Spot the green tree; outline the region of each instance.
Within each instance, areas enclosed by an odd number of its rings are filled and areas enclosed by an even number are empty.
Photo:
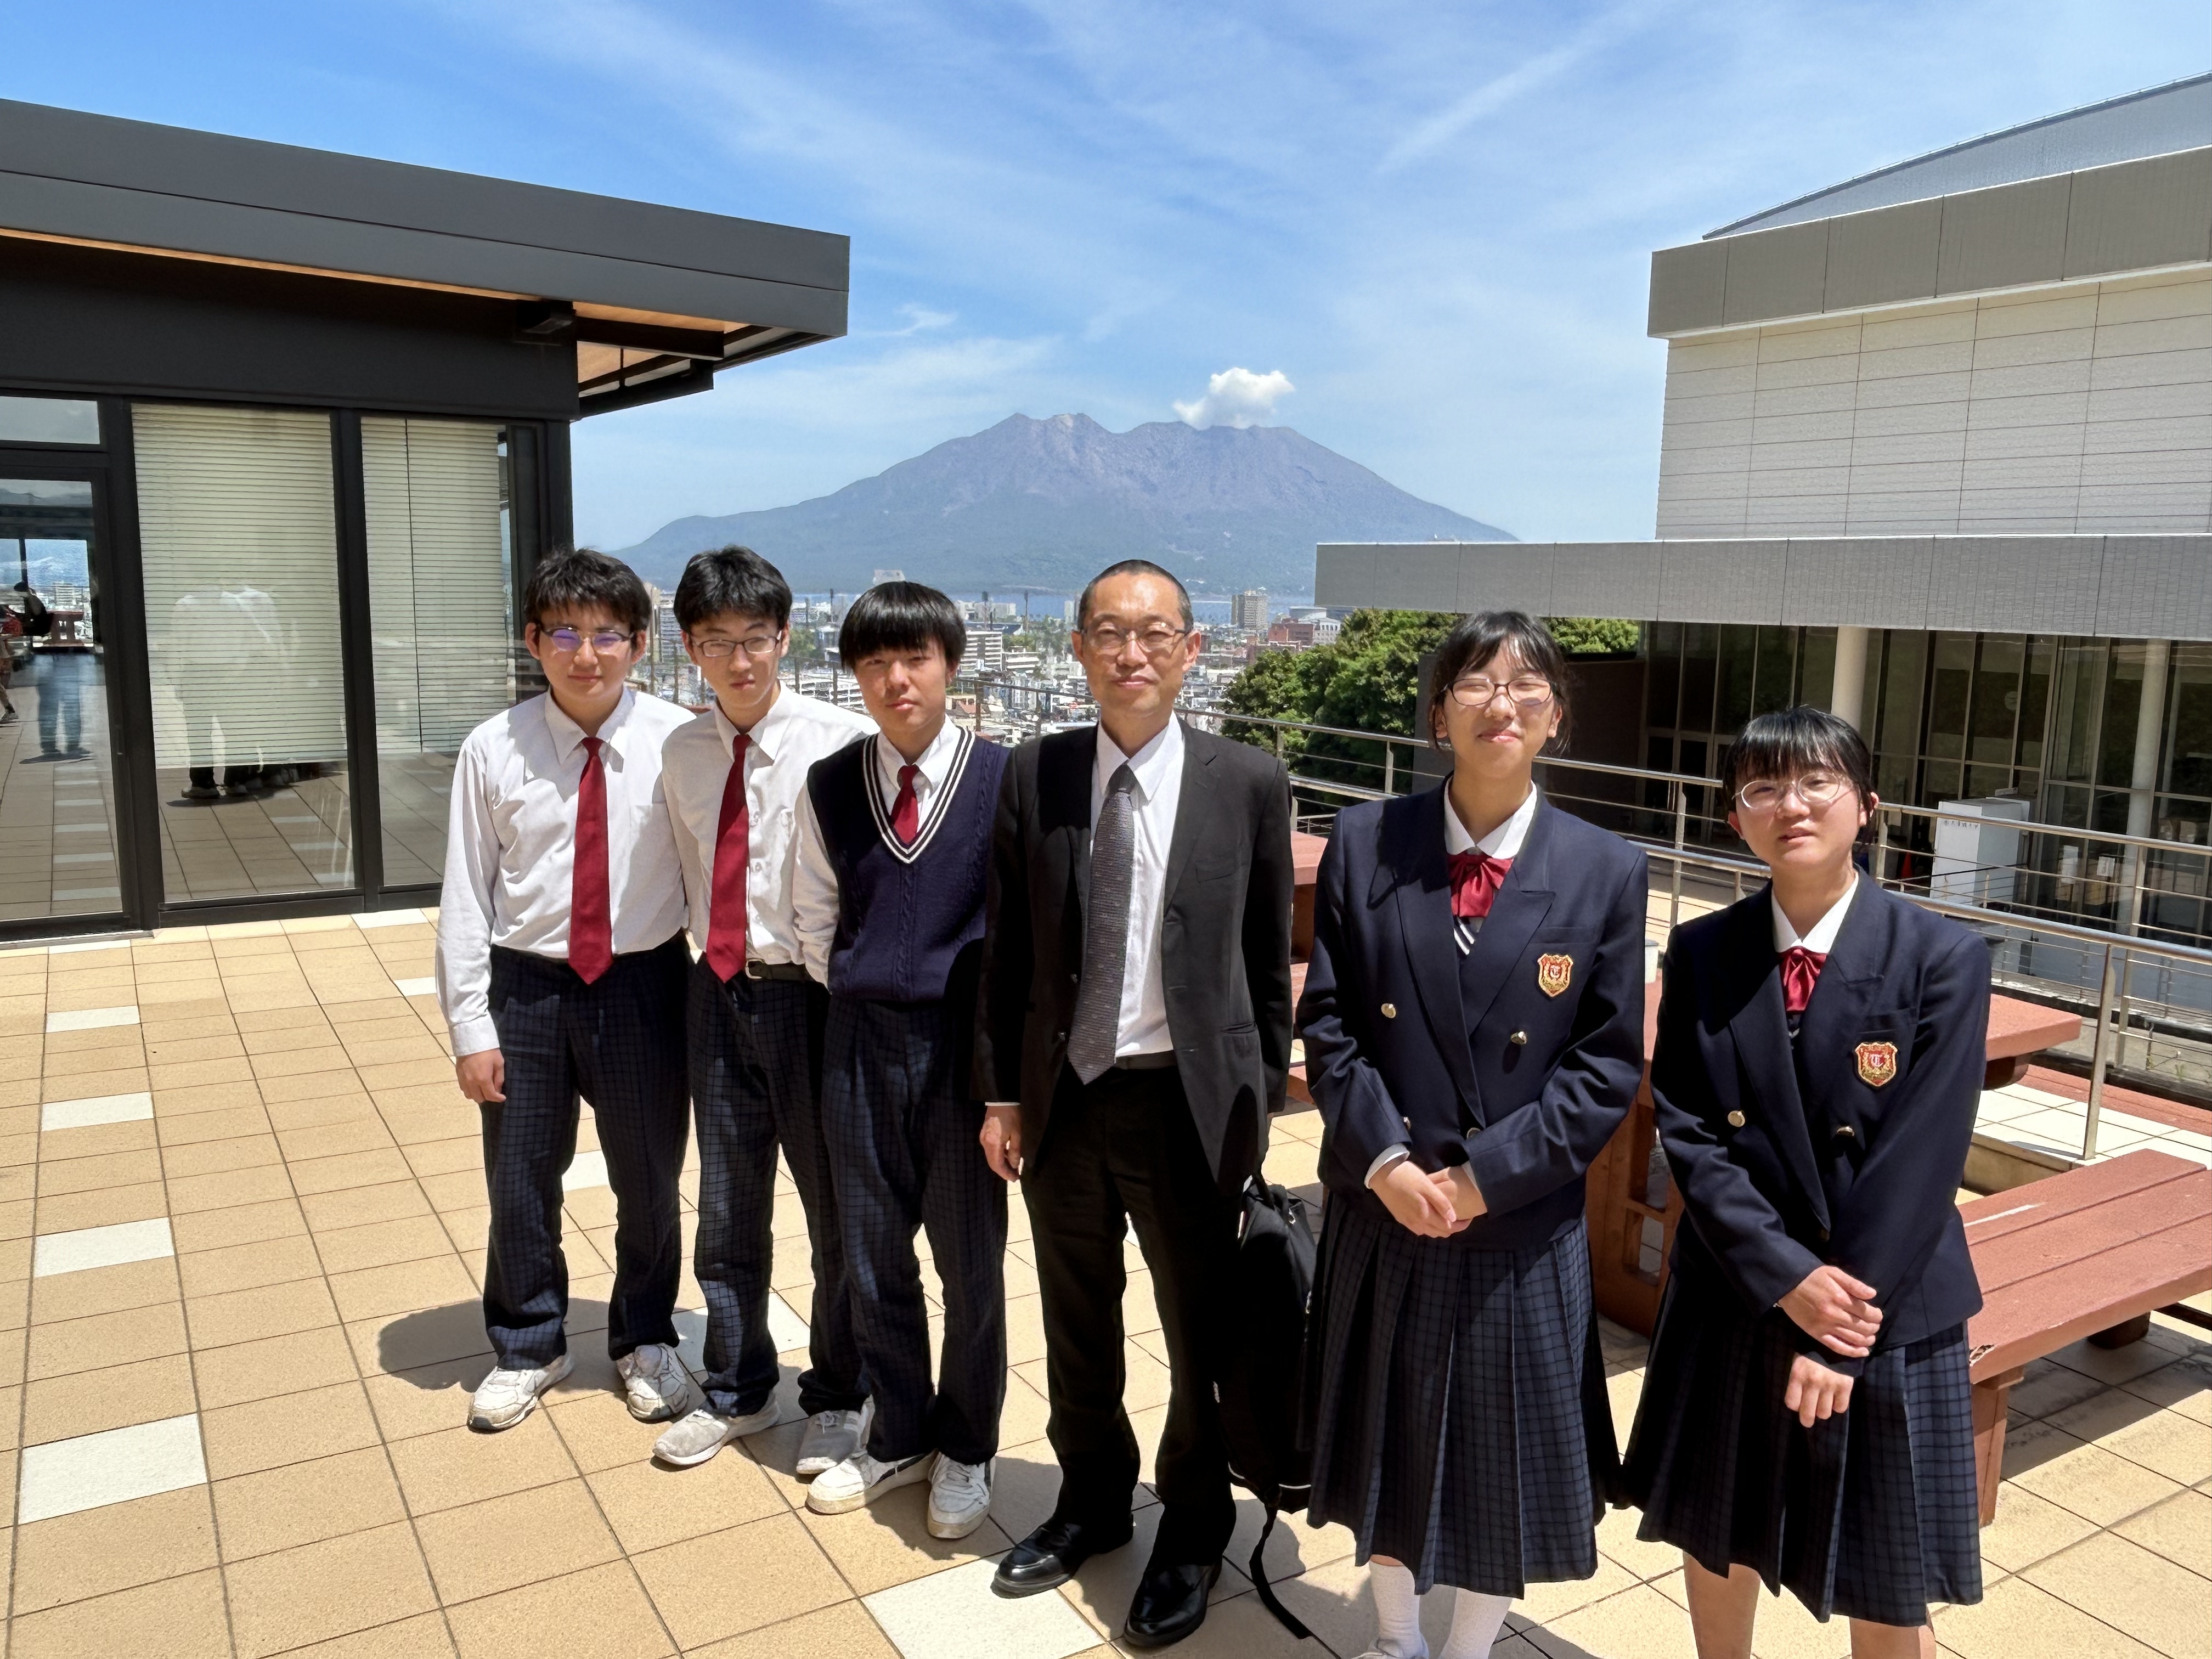
[[[1228,707],[1236,713],[1363,731],[1412,735],[1415,732],[1420,659],[1439,644],[1458,618],[1445,613],[1367,610],[1353,613],[1334,643],[1299,652],[1266,651],[1243,671],[1226,693]],[[1379,787],[1386,745],[1374,741],[1285,731],[1280,735],[1284,759],[1303,775]],[[1270,749],[1277,747],[1277,729],[1228,721],[1224,729],[1231,736]]]
[[[1576,617],[1553,617],[1546,623],[1563,650],[1571,655],[1626,653],[1635,652],[1641,641],[1641,624],[1636,621]]]

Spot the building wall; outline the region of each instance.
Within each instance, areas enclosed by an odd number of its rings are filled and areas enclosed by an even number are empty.
[[[2212,529],[2212,267],[2202,267],[1696,334],[1670,341],[1656,534],[1662,538],[1943,533],[2203,532]]]

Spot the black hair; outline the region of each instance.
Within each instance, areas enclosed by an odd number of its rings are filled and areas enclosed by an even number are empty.
[[[778,631],[787,626],[792,606],[792,590],[779,569],[752,550],[739,544],[696,554],[688,562],[674,594],[673,609],[681,629],[690,635],[717,617],[738,614],[768,620]]]
[[[1189,593],[1180,579],[1158,564],[1145,559],[1133,558],[1118,562],[1098,573],[1084,586],[1078,604],[1078,629],[1086,627],[1094,591],[1099,583],[1114,576],[1154,575],[1170,582],[1178,597],[1182,627],[1188,632],[1194,627],[1194,615]]]
[[[632,637],[649,627],[652,603],[643,582],[628,565],[593,549],[558,550],[534,567],[525,586],[521,610],[526,622],[544,628],[545,617],[555,611],[574,608],[604,608]]]
[[[1547,628],[1525,613],[1516,611],[1480,612],[1463,617],[1439,645],[1433,658],[1425,707],[1431,745],[1438,750],[1449,748],[1443,721],[1453,684],[1463,674],[1487,665],[1502,651],[1510,654],[1522,667],[1549,681],[1559,717],[1559,741],[1564,748],[1571,717],[1568,658]]]
[[[956,604],[942,592],[916,582],[896,580],[881,583],[862,592],[848,609],[839,632],[839,656],[848,669],[877,653],[921,650],[933,639],[939,645],[948,668],[957,668],[964,652],[966,629]]]
[[[1842,773],[1856,793],[1863,805],[1875,798],[1874,765],[1864,738],[1851,724],[1832,713],[1808,705],[1801,705],[1759,715],[1748,721],[1726,750],[1721,774],[1723,787],[1731,808],[1736,793],[1747,784],[1764,779],[1788,780],[1817,768]]]

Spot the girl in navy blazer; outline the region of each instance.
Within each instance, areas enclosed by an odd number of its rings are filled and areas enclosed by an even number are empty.
[[[1311,1089],[1324,1119],[1325,1219],[1311,1318],[1306,1397],[1314,1452],[1311,1516],[1351,1528],[1376,1597],[1380,1656],[1424,1659],[1417,1598],[1437,1582],[1459,1587],[1445,1659],[1486,1654],[1509,1605],[1529,1582],[1589,1577],[1597,1569],[1594,1528],[1618,1473],[1596,1336],[1583,1217],[1585,1171],[1625,1116],[1642,1074],[1645,857],[1617,837],[1548,805],[1531,781],[1533,763],[1566,717],[1565,659],[1547,631],[1516,611],[1467,617],[1438,649],[1425,703],[1432,742],[1454,757],[1447,786],[1340,812],[1318,872],[1315,942],[1299,1015]]]
[[[1652,1084],[1659,1129],[1686,1206],[1630,1448],[1626,1485],[1645,1510],[1639,1535],[1683,1549],[1687,1595],[1700,1654],[1749,1654],[1759,1583],[1790,1589],[1817,1618],[1849,1617],[1854,1659],[1935,1654],[1929,1603],[1978,1601],[1982,1591],[1966,1322],[1982,1301],[1955,1201],[1984,1075],[1990,956],[1980,937],[1887,892],[1854,867],[1853,845],[1877,805],[1865,742],[1837,716],[1805,707],[1753,719],[1728,752],[1730,824],[1772,872],[1771,884],[1729,908],[1677,927],[1668,951]]]

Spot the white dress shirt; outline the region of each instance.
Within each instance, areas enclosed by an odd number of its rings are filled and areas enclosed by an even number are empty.
[[[1134,756],[1125,756],[1100,726],[1097,733],[1091,801],[1091,823],[1098,824],[1109,781],[1126,760],[1134,774],[1133,862],[1127,941],[1115,1056],[1163,1052],[1172,1048],[1162,980],[1162,944],[1165,881],[1179,804],[1186,747],[1180,717],[1175,718]]]
[[[1850,888],[1801,939],[1770,890],[1773,937],[1777,955],[1800,945],[1817,955],[1825,956],[1831,951],[1857,889],[1860,879],[1855,869]]]
[[[544,693],[482,723],[464,740],[453,773],[435,962],[440,999],[457,1056],[497,1048],[500,1041],[489,1012],[490,949],[495,945],[561,961],[568,956],[578,790],[586,763],[585,732]],[[684,890],[663,797],[662,744],[691,718],[670,702],[627,690],[599,731],[606,797],[611,945],[617,954],[648,951],[664,943],[684,926]]]
[[[1538,809],[1540,792],[1532,785],[1522,804],[1506,819],[1479,841],[1468,833],[1445,786],[1444,830],[1446,858],[1474,849],[1497,859],[1510,860],[1518,857]],[[1411,1154],[1408,1144],[1401,1142],[1383,1149],[1370,1164],[1365,1182],[1370,1187],[1390,1167]]]
[[[792,915],[802,959],[812,977],[826,985],[828,963],[840,914],[838,880],[808,793],[801,791],[798,810],[796,860],[792,885]],[[917,761],[915,786],[919,822],[926,823],[939,790],[942,788],[966,734],[948,717]],[[907,763],[895,746],[879,734],[872,741],[874,779],[888,818],[899,794],[899,771]]]
[[[794,831],[810,768],[816,763],[877,728],[867,717],[783,688],[750,731],[744,778],[748,817],[748,957],[773,964],[802,962],[802,945],[793,919]],[[713,874],[722,800],[738,731],[716,704],[678,729],[667,741],[664,755],[665,791],[690,906],[691,933],[698,949],[706,948],[711,920]]]

